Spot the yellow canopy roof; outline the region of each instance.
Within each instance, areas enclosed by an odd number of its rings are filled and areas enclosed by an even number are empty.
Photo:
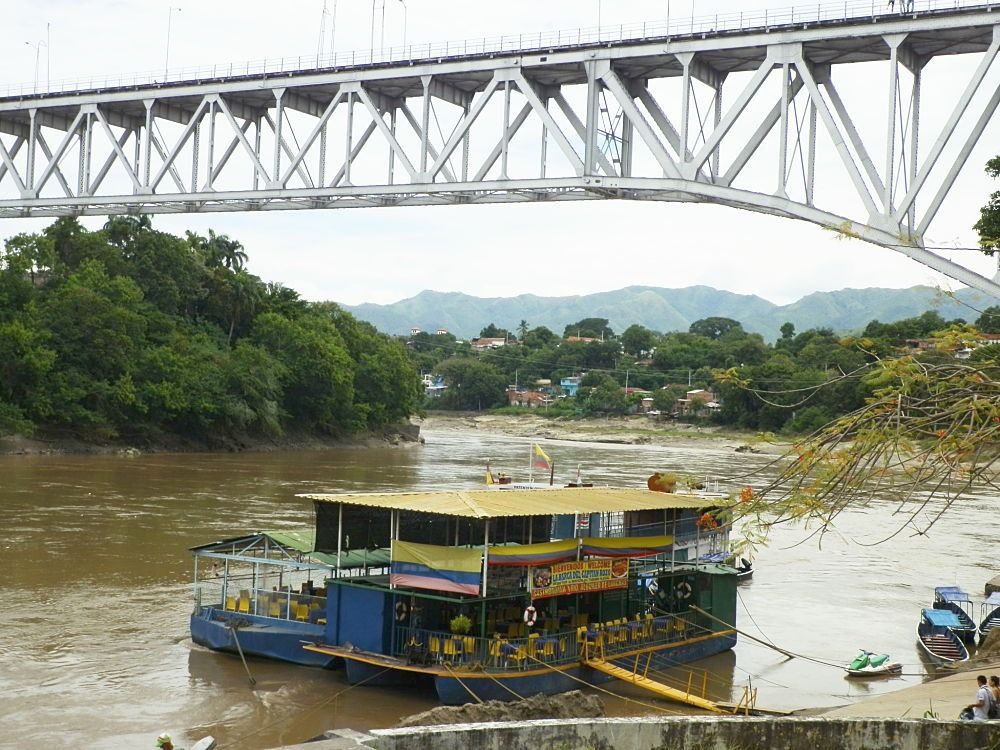
[[[426,492],[320,494],[307,493],[298,496],[323,502],[342,503],[373,508],[402,510],[472,518],[496,518],[543,515],[582,514],[629,511],[675,509],[691,509],[728,506],[732,502],[727,498],[655,492],[644,489],[627,489],[603,487],[584,488],[520,489],[487,489]]]

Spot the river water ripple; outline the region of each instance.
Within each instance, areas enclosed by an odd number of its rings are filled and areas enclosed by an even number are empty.
[[[252,691],[239,659],[192,646],[188,634],[192,546],[254,530],[298,527],[312,524],[312,504],[294,496],[301,492],[439,489],[481,486],[485,460],[522,478],[531,446],[527,439],[471,432],[429,432],[424,446],[265,454],[36,457],[0,457],[0,569],[5,573],[0,593],[0,748],[47,747],[144,748],[165,728],[182,747],[209,733],[224,746],[250,750],[306,740],[331,727],[374,728],[394,725],[398,718],[433,706],[433,696],[363,686],[348,690],[341,674],[254,660],[249,664],[257,683]],[[1000,531],[996,497],[973,496],[925,536],[900,535],[879,546],[868,546],[897,528],[888,507],[845,513],[819,549],[802,528],[780,528],[770,546],[758,553],[755,579],[739,587],[738,626],[793,652],[837,663],[849,661],[859,647],[887,652],[905,665],[904,677],[861,684],[845,680],[841,671],[803,658],[790,659],[744,638],[733,652],[697,665],[710,671],[710,694],[736,700],[748,684],[758,689],[758,704],[783,709],[840,705],[920,681],[924,670],[914,642],[919,607],[929,605],[934,586],[959,583],[977,598],[995,570],[992,543]],[[572,480],[579,465],[585,479],[621,486],[639,486],[653,470],[737,479],[767,463],[766,457],[733,453],[733,446],[630,446],[546,441],[559,480]],[[677,712],[679,707],[615,688],[656,708],[605,697],[611,714]],[[687,681],[687,668],[666,678]]]

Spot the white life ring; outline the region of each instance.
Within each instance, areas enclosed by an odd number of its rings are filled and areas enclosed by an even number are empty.
[[[658,593],[659,589],[658,583],[655,578],[651,578],[647,585],[647,589],[650,595],[654,596]]]
[[[692,590],[690,584],[685,581],[682,581],[675,586],[675,591],[679,599],[687,599],[691,596]]]
[[[408,607],[406,603],[402,601],[398,601],[395,606],[395,618],[397,622],[402,622],[406,620],[408,615]]]
[[[524,623],[531,627],[535,625],[537,617],[537,612],[534,606],[529,605],[525,610],[523,614],[523,619]]]

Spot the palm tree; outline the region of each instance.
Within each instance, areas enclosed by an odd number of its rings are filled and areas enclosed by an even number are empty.
[[[528,332],[529,328],[528,324],[526,320],[522,319],[519,324],[517,328],[519,335],[520,340],[523,341],[525,337]]]
[[[235,272],[229,280],[229,293],[231,304],[231,312],[228,342],[231,346],[236,324],[251,316],[263,299],[264,289],[260,279],[240,270]]]
[[[211,267],[224,267],[237,272],[242,271],[245,267],[248,256],[241,243],[225,235],[217,235],[211,228],[207,239],[188,231],[188,241],[203,254],[206,266]]]

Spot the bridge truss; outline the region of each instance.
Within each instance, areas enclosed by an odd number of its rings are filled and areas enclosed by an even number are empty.
[[[934,252],[924,238],[1000,103],[996,61],[1000,47],[1000,14],[985,6],[843,20],[798,20],[777,26],[565,45],[350,66],[238,75],[0,98],[0,217],[220,212],[616,199],[714,203],[811,222],[898,251],[969,286],[1000,297],[1000,284]],[[929,97],[922,81],[942,59],[958,55],[976,60]],[[930,148],[922,148],[927,119],[934,126]]]

